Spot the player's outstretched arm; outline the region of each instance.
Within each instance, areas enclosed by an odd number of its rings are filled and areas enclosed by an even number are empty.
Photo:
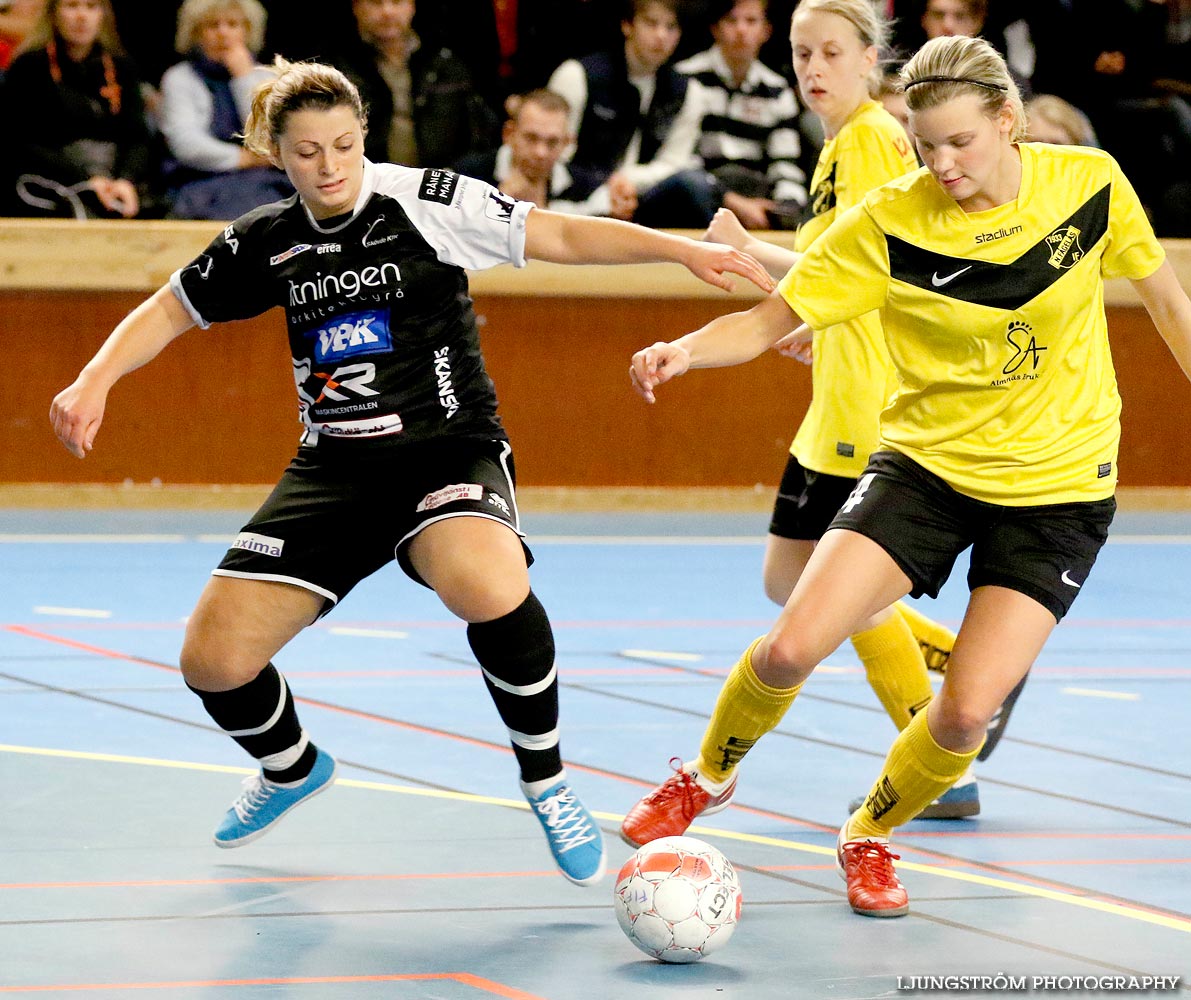
[[[724,367],[740,364],[756,358],[799,324],[799,320],[782,297],[773,294],[749,310],[718,317],[703,327],[670,343],[659,342],[634,354],[630,368],[630,380],[635,390],[648,402],[655,402],[654,389],[691,368]]]
[[[776,284],[762,265],[748,254],[728,246],[692,240],[688,238],[612,219],[567,215],[534,208],[529,214],[526,223],[526,255],[533,259],[566,264],[619,264],[669,262],[682,264],[703,281],[729,291],[734,288],[730,273],[742,276],[768,293]]]
[[[74,382],[55,397],[50,410],[50,420],[56,435],[65,447],[77,457],[82,458],[91,450],[103,417],[108,392],[120,377],[150,361],[171,341],[194,325],[191,316],[167,284],[123,319]]]
[[[1158,331],[1176,359],[1186,376],[1191,380],[1191,301],[1179,284],[1175,273],[1169,261],[1165,261],[1154,274],[1133,283]]]

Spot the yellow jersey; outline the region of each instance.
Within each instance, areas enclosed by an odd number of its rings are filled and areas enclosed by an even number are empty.
[[[811,403],[789,450],[805,469],[854,479],[861,473],[871,452],[877,448],[879,415],[897,385],[877,313],[873,312],[842,324],[846,329],[815,329]],[[917,159],[900,124],[875,100],[862,103],[835,136],[824,144],[812,180],[812,194],[808,208],[813,214],[798,228],[794,248],[803,253],[841,213],[859,203],[869,191],[918,167]]]
[[[812,329],[826,329],[877,309],[898,379],[897,393],[881,416],[881,446],[905,454],[963,494],[990,503],[1019,506],[1103,499],[1115,492],[1120,408],[1103,304],[1103,278],[1145,279],[1160,267],[1165,255],[1129,182],[1109,155],[1097,149],[1020,143],[1022,174],[1017,199],[988,210],[966,214],[924,168],[883,186],[835,221],[779,284],[779,293]]]

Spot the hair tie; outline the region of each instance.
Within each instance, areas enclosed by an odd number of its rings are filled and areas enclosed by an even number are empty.
[[[914,86],[929,83],[966,83],[1002,93],[1008,92],[1008,87],[998,84],[989,83],[975,78],[965,77],[927,76],[903,84],[903,89],[907,90]]]

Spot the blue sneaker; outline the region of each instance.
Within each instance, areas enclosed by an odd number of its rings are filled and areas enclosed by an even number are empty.
[[[334,758],[319,748],[311,774],[294,786],[276,784],[259,773],[246,778],[243,783],[243,789],[213,834],[214,843],[221,848],[234,848],[248,843],[264,834],[294,807],[329,787],[334,780],[336,765]]]
[[[544,829],[550,849],[563,876],[577,885],[588,885],[599,881],[605,873],[605,856],[602,834],[592,817],[567,784],[564,777],[536,797],[527,796],[530,806]]]

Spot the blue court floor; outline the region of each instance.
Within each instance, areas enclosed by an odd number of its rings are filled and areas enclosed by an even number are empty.
[[[735,806],[690,831],[722,849],[740,870],[746,902],[733,941],[697,966],[661,966],[635,950],[618,929],[611,905],[613,876],[586,890],[560,878],[519,792],[506,736],[471,658],[462,626],[394,566],[379,573],[278,656],[311,737],[340,760],[339,782],[258,842],[232,852],[215,849],[209,835],[250,769],[240,750],[214,729],[176,670],[185,616],[244,515],[236,512],[7,510],[0,524],[0,993],[93,997],[483,1000],[866,998],[914,995],[915,976],[1079,977],[1092,985],[1158,976],[1191,978],[1191,514],[1121,514],[1091,579],[1035,667],[1000,747],[977,769],[983,810],[974,820],[912,822],[894,840],[912,909],[904,920],[871,920],[851,914],[832,864],[832,845],[849,799],[868,789],[894,733],[847,645],[819,669],[782,725],[747,757]],[[668,773],[668,758],[693,755],[721,681],[739,653],[775,616],[759,584],[765,515],[526,514],[535,588],[556,624],[565,753],[573,783],[604,826],[612,873],[631,853],[614,834],[625,810]],[[955,627],[966,599],[962,567],[927,612]],[[955,979],[930,995],[966,995]],[[1064,992],[1103,997],[1116,986]]]

